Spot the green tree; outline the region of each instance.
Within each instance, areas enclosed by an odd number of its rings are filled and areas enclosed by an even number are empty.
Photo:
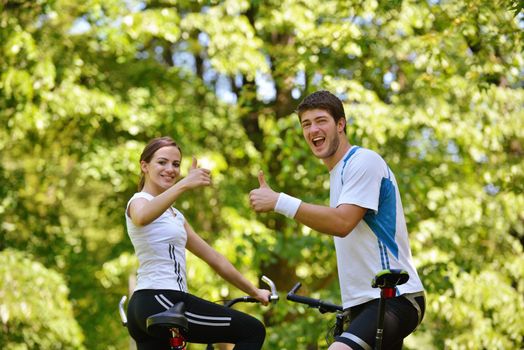
[[[69,298],[68,288],[62,276],[57,272],[47,269],[41,264],[22,252],[11,249],[0,251],[0,316],[2,320],[0,336],[0,343],[3,349],[9,350],[38,349],[61,349],[66,348],[83,349],[82,345],[84,336],[73,314],[73,307]]]
[[[256,215],[248,208],[247,193],[257,185],[256,173],[263,168],[271,185],[310,202],[327,204],[327,176],[323,165],[309,153],[293,110],[304,96],[320,87],[330,89],[343,99],[349,120],[348,135],[350,142],[374,149],[384,156],[399,180],[416,262],[428,292],[427,317],[419,330],[406,341],[409,348],[518,348],[523,345],[524,285],[523,113],[522,5],[515,1],[464,0],[459,2],[443,1],[219,1],[58,0],[0,1],[0,254],[25,254],[34,266],[46,266],[41,283],[50,285],[59,274],[70,292],[68,297],[85,338],[78,332],[72,345],[92,349],[121,349],[127,346],[126,331],[119,324],[116,308],[119,297],[127,292],[127,279],[136,265],[124,227],[123,208],[137,186],[139,152],[150,137],[169,134],[182,145],[184,160],[193,155],[212,168],[214,185],[176,203],[197,230],[254,280],[263,273],[273,278],[281,291],[286,291],[299,279],[313,295],[335,301],[339,300],[332,240],[275,214]],[[283,301],[274,309],[246,308],[268,324],[268,349],[323,349],[330,318]],[[207,271],[205,267],[190,255],[189,283],[193,293],[217,300],[239,293]],[[45,339],[53,332],[36,324],[21,327],[20,331]],[[14,339],[0,338],[1,348]],[[7,307],[21,302],[13,296]]]

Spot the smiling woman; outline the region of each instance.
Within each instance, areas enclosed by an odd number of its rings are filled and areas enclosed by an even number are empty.
[[[238,349],[261,349],[265,336],[265,328],[261,322],[246,314],[199,298],[189,293],[186,271],[186,248],[210,265],[220,276],[265,305],[268,304],[270,292],[256,287],[249,281],[222,255],[205,242],[193,229],[186,220],[184,215],[172,205],[181,194],[191,189],[211,185],[210,170],[199,167],[194,156],[188,175],[179,181],[182,153],[180,148],[170,137],[162,137],[151,140],[142,153],[140,158],[141,178],[138,190],[129,201],[126,210],[126,222],[128,233],[134,247],[139,263],[137,274],[137,285],[129,302],[127,316],[129,334],[137,341],[137,350],[169,349],[169,337],[159,338],[158,334],[151,333],[146,326],[146,321],[149,316],[160,313],[180,302],[184,302],[188,326],[185,337],[191,343],[214,343],[219,342],[236,344]]]

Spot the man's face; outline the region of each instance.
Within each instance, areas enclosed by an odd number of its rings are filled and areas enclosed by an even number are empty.
[[[323,160],[334,156],[340,144],[340,137],[343,132],[345,125],[344,119],[342,117],[337,124],[327,110],[319,109],[314,109],[303,112],[300,119],[303,135],[315,156]]]

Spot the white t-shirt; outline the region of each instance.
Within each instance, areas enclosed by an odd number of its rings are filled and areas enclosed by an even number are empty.
[[[405,284],[398,286],[397,295],[423,291],[423,286],[413,263],[401,200],[395,177],[383,159],[376,152],[353,145],[344,156],[330,172],[330,207],[337,207],[342,204],[352,204],[369,209],[364,218],[357,225],[350,234],[343,238],[339,237],[334,238],[342,300],[344,308],[355,306],[380,297],[380,289],[371,287],[372,280],[379,271],[386,269],[403,269],[409,273],[409,281]]]
[[[149,224],[141,227],[134,225],[128,214],[128,209],[131,201],[137,198],[144,198],[150,201],[155,197],[147,192],[137,192],[129,201],[126,208],[126,220],[127,230],[139,262],[137,273],[137,284],[135,290],[148,289],[167,289],[187,292],[185,247],[187,240],[187,233],[184,226],[185,219],[181,212],[174,208],[166,210],[161,216]]]

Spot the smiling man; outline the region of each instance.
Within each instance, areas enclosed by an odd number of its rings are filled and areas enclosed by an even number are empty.
[[[329,350],[372,349],[375,344],[375,339],[380,291],[371,287],[371,281],[378,272],[385,269],[402,269],[409,273],[409,282],[397,287],[397,297],[388,300],[384,324],[383,349],[402,349],[403,340],[421,323],[425,310],[424,289],[413,263],[402,205],[395,177],[385,161],[375,152],[350,144],[346,135],[346,120],[342,101],[328,91],[318,91],[304,98],[297,109],[304,137],[314,155],[323,161],[330,173],[330,207],[306,203],[290,195],[273,191],[266,182],[263,173],[259,173],[259,188],[251,191],[249,196],[252,208],[258,212],[274,211],[293,219],[317,231],[334,237],[343,307],[350,310],[350,325],[331,345]]]

